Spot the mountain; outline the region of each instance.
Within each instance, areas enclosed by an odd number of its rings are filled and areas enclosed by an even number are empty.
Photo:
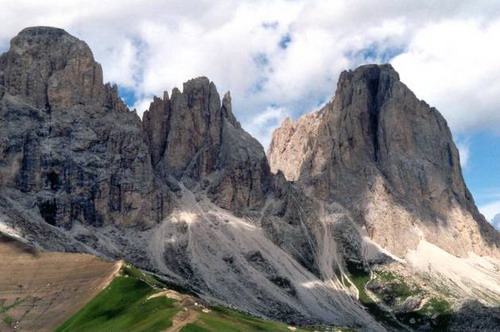
[[[274,172],[282,171],[287,179],[297,182],[304,189],[311,188],[315,196],[324,201],[338,201],[350,210],[357,224],[364,226],[372,239],[393,253],[403,258],[407,251],[417,247],[420,240],[424,239],[458,256],[466,256],[470,252],[498,256],[499,235],[478,211],[471,195],[464,182],[460,167],[459,154],[445,120],[438,111],[417,98],[399,79],[399,74],[389,65],[366,65],[351,71],[343,72],[340,76],[335,97],[320,110],[298,119],[296,123],[286,120],[282,127],[276,130],[268,153],[271,167]]]
[[[117,88],[102,83],[102,69],[94,60],[89,46],[60,29],[39,27],[24,30],[12,40],[10,50],[0,57],[0,80],[3,86],[1,111],[3,130],[0,146],[2,157],[0,182],[3,188],[12,188],[16,190],[14,201],[28,206],[36,207],[38,214],[46,223],[68,229],[76,219],[84,224],[99,226],[111,224],[137,225],[143,223],[154,224],[167,214],[167,210],[162,210],[168,200],[167,193],[155,184],[148,147],[144,141],[141,120],[135,113],[129,112],[117,94]]]
[[[204,77],[196,78],[154,100],[141,118],[122,103],[115,86],[102,83],[102,71],[86,44],[58,28],[34,27],[23,30],[12,40],[10,50],[0,56],[0,230],[42,250],[90,253],[110,260],[124,260],[193,292],[206,301],[231,306],[258,316],[300,325],[329,324],[371,331],[398,330],[426,330],[448,326],[469,328],[481,323],[486,330],[496,324],[493,308],[500,301],[499,236],[479,213],[461,175],[458,153],[446,124],[440,113],[415,97],[389,65],[372,65],[341,73],[335,97],[322,110],[300,117],[294,124],[288,119],[275,133],[267,156],[262,146],[242,128],[234,116],[229,91],[221,99],[214,83]]]

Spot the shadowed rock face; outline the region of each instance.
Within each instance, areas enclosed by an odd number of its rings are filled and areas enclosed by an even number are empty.
[[[151,226],[167,216],[173,205],[168,185],[175,181],[181,181],[191,188],[198,188],[208,193],[219,206],[241,213],[262,207],[271,183],[271,176],[264,151],[258,142],[243,131],[232,113],[229,93],[221,100],[214,84],[206,78],[196,78],[185,83],[183,93],[175,88],[170,99],[167,93],[163,99],[155,98],[142,123],[136,112],[130,112],[118,96],[116,87],[103,84],[101,67],[94,59],[89,47],[83,42],[60,29],[45,27],[23,29],[12,41],[10,50],[0,57],[1,122],[4,129],[0,134],[0,150],[2,157],[0,168],[0,180],[2,187],[23,194],[21,200],[28,207],[37,209],[42,218],[49,224],[71,228],[74,221],[96,226],[109,224]]]
[[[399,79],[398,75],[390,65],[367,65],[340,75],[335,98],[319,111],[301,118],[294,124],[287,120],[274,134],[269,153],[270,164],[273,171],[282,170],[289,179],[296,180],[305,188],[312,187],[316,196],[322,200],[342,202],[348,207],[359,224],[366,226],[371,236],[378,242],[390,250],[403,256],[407,250],[415,246],[422,235],[455,254],[466,255],[469,250],[484,253],[494,253],[499,243],[498,235],[478,212],[471,195],[465,185],[461,172],[458,152],[445,120],[436,109],[419,100]],[[302,157],[296,158],[298,150]],[[461,244],[456,246],[457,238]]]
[[[10,50],[0,57],[0,75],[4,93],[0,102],[0,121],[2,129],[0,133],[0,182],[2,187],[14,200],[30,209],[35,209],[47,223],[68,228],[76,221],[92,225],[120,224],[151,226],[167,214],[169,197],[167,192],[154,183],[154,177],[147,145],[144,141],[141,122],[138,116],[128,110],[118,96],[116,87],[103,84],[101,66],[95,62],[88,45],[60,29],[41,27],[24,29],[12,40]]]
[[[144,113],[144,130],[149,143],[153,165],[158,175],[167,182],[169,177],[183,182],[190,188],[198,186],[203,190],[220,206],[238,213],[248,209],[257,209],[261,207],[271,186],[271,175],[264,151],[260,143],[243,130],[232,113],[231,100],[229,92],[223,97],[222,104],[214,83],[203,77],[188,81],[181,92],[177,89],[173,89],[171,99],[166,92],[163,99],[156,98],[151,104],[150,109]]]

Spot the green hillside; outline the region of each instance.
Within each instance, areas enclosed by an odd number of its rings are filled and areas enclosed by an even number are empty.
[[[117,277],[99,294],[88,303],[77,313],[57,329],[55,332],[150,332],[170,331],[191,332],[251,332],[255,331],[266,332],[286,332],[325,331],[325,329],[313,328],[303,329],[292,327],[282,323],[261,319],[227,308],[200,304],[198,299],[189,295],[180,294],[172,290],[168,290],[164,284],[152,277],[130,266],[125,266]],[[347,331],[347,329],[334,328],[330,327],[327,331]]]

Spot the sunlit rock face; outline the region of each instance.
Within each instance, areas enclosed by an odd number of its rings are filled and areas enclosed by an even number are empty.
[[[399,76],[390,65],[366,65],[340,75],[335,96],[326,106],[316,113],[305,115],[294,123],[287,121],[275,132],[268,152],[272,171],[282,170],[289,180],[297,180],[300,186],[312,189],[316,197],[322,200],[340,202],[349,208],[357,223],[366,227],[371,237],[386,248],[403,257],[408,249],[414,249],[422,236],[455,254],[465,256],[470,252],[498,255],[499,236],[479,213],[462,177],[458,152],[445,120],[438,111],[419,99],[399,80]]]

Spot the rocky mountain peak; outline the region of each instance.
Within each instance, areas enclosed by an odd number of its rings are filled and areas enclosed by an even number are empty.
[[[397,72],[388,64],[384,65],[368,65],[362,66],[353,71],[352,70],[342,72],[338,81],[337,90],[332,107],[341,111],[345,117],[348,117],[347,121],[353,121],[352,126],[345,127],[347,142],[351,147],[351,151],[359,157],[351,161],[363,163],[368,160],[377,161],[380,156],[381,143],[379,139],[379,127],[381,120],[382,112],[386,103],[396,94],[395,87],[401,84]],[[354,132],[347,133],[352,129]],[[359,124],[354,122],[360,120]]]
[[[181,181],[190,187],[199,185],[208,191],[212,197],[220,206],[233,210],[259,207],[262,203],[271,181],[269,169],[263,148],[258,142],[244,131],[232,112],[231,96],[228,91],[221,100],[215,84],[205,77],[198,77],[184,83],[182,92],[175,87],[172,91],[170,100],[166,92],[163,99],[155,98],[148,111],[144,113],[143,121],[144,130],[149,143],[153,165],[157,173],[166,181],[171,178]]]
[[[136,225],[154,224],[162,216],[167,194],[158,192],[154,185],[147,146],[142,139],[143,134],[139,117],[128,110],[118,95],[117,87],[103,83],[101,66],[96,62],[88,45],[61,29],[46,27],[35,27],[25,29],[12,39],[10,50],[0,56],[0,82],[3,92],[0,96],[0,124],[3,129],[0,138],[0,153],[2,160],[0,167],[0,181],[5,197],[15,197],[16,201],[29,206],[48,224],[69,228],[76,222],[93,225],[117,223]],[[160,202],[157,209],[152,207],[150,199]]]
[[[222,102],[222,116],[226,119],[234,126],[241,129],[241,125],[237,120],[234,115],[232,111],[232,101],[230,91],[227,91],[224,96]]]
[[[488,253],[499,244],[499,237],[478,212],[471,195],[465,185],[460,168],[459,155],[446,122],[438,111],[417,98],[399,79],[397,72],[389,65],[366,65],[351,71],[345,71],[340,76],[335,97],[319,111],[299,118],[295,123],[285,122],[273,135],[273,139],[269,152],[269,157],[272,171],[281,170],[289,179],[296,180],[305,188],[311,188],[319,199],[339,201],[350,209],[358,223],[366,227],[371,236],[390,250],[403,256],[407,250],[417,245],[423,234],[429,240],[456,254],[466,255],[468,251]],[[464,235],[463,228],[474,234],[474,239]],[[463,237],[461,245],[457,247],[454,239]]]
[[[317,133],[321,120],[322,113],[318,112],[312,112],[301,117],[294,122],[290,118],[286,118],[281,125],[279,129],[274,132],[270,146],[267,154],[271,169],[275,173],[282,172],[286,179],[290,181],[297,181],[301,175],[301,165],[308,159],[312,149],[312,144],[316,141]]]
[[[176,88],[172,89],[171,98],[165,93],[164,99],[157,98],[152,102],[149,110],[144,113],[144,128],[149,139],[152,158],[152,163],[163,176],[171,175],[180,180],[184,175],[198,179],[203,175],[213,171],[215,166],[215,154],[220,145],[222,120],[221,100],[215,85],[205,77],[200,77],[188,81],[184,83],[182,92]],[[194,165],[188,170],[190,164],[195,157],[204,159],[199,165]]]
[[[58,109],[67,108],[77,105],[100,104],[125,110],[126,108],[117,95],[117,91],[109,85],[103,85],[102,68],[95,60],[91,51],[87,44],[61,29],[49,27],[31,27],[23,30],[12,39],[10,50],[0,57],[0,76],[3,76],[3,84],[6,88],[7,93],[31,102],[35,107],[50,109]]]
[[[399,82],[399,75],[390,64],[385,64],[383,65],[364,65],[357,68],[355,70],[343,71],[339,78],[337,88],[338,94],[342,95],[346,93],[341,90],[346,89],[349,91],[345,96],[346,97],[352,97],[350,94],[352,87],[356,87],[357,91],[352,91],[352,93],[367,93],[366,97],[369,98],[372,103],[370,111],[377,112],[380,107],[388,97],[392,86],[393,86]],[[351,98],[346,98],[340,102],[347,103],[353,102],[349,99]],[[343,104],[342,106],[347,106],[347,104]]]

